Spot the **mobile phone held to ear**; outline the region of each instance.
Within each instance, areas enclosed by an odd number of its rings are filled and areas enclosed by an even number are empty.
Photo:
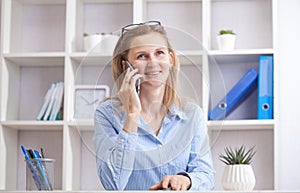
[[[140,96],[140,88],[141,80],[139,79],[137,79],[136,87],[136,91],[139,96]],[[131,71],[135,69],[134,68],[129,62],[129,61],[126,60],[125,62],[126,64],[125,63],[126,69],[129,68],[130,68]]]

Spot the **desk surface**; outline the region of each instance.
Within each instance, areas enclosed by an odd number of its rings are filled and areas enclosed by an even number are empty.
[[[56,191],[51,191],[51,193],[107,193],[105,192],[114,193],[127,192],[142,193],[157,192],[158,191],[104,191],[103,190],[99,191],[86,191],[82,190],[78,191],[70,191],[54,190]],[[300,190],[289,190],[285,191],[281,190],[277,191],[273,190],[255,190],[253,191],[235,191],[233,192],[246,193],[300,193]],[[162,190],[158,192],[173,193],[178,192],[182,193],[183,192],[187,192],[191,193],[196,192],[200,192],[219,193],[229,193],[232,191],[165,191]],[[41,193],[41,191],[14,191],[0,190],[1,193],[3,192],[12,193]]]

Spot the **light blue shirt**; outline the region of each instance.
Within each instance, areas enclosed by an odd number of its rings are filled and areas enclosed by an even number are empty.
[[[111,99],[102,103],[97,107],[95,115],[95,124],[94,143],[96,155],[97,171],[103,187],[108,190],[148,190],[153,185],[161,181],[164,176],[169,175],[174,175],[184,171],[191,179],[191,186],[190,190],[211,190],[214,186],[214,179],[215,171],[213,167],[207,131],[203,117],[203,113],[201,109],[198,105],[191,103],[186,103],[182,109],[178,109],[174,105],[169,113],[165,116],[160,131],[156,137],[151,127],[140,117],[138,129],[137,133],[127,133],[123,131],[123,127],[126,117],[126,113],[118,108],[121,106],[119,101],[115,99]]]

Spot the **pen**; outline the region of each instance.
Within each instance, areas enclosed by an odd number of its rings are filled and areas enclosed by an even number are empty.
[[[44,158],[45,158],[44,153],[44,151],[42,147],[41,150],[41,157]]]
[[[41,180],[34,167],[32,162],[31,161],[29,156],[24,146],[22,145],[21,144],[21,148],[24,154],[26,162],[31,171],[32,172],[35,183],[38,190],[44,190]]]
[[[46,170],[45,167],[42,166],[44,166],[39,159],[40,157],[39,152],[36,150],[33,151],[33,156],[37,163],[37,166],[40,173],[43,179],[45,187],[45,190],[52,190],[51,184],[49,182],[46,174]]]

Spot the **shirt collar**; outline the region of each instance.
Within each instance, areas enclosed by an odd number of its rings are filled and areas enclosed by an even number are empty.
[[[175,104],[171,106],[170,111],[170,116],[178,116],[179,118],[185,120],[183,119],[187,119],[186,113],[181,109],[179,109]]]

